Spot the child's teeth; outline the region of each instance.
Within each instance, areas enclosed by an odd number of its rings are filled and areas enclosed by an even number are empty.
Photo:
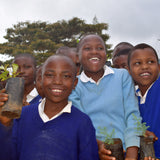
[[[55,92],[61,92],[61,90],[57,89],[52,90]]]
[[[147,76],[151,74],[148,73],[142,73],[141,76]]]
[[[99,60],[99,58],[95,57],[94,58],[90,58],[90,60]]]

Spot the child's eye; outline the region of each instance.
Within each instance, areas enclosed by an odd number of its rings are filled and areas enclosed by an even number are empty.
[[[100,50],[103,50],[103,47],[99,47],[96,49]]]
[[[140,62],[135,62],[135,65],[140,65]]]
[[[155,63],[153,62],[155,61],[151,60],[147,62],[149,63],[147,64],[150,64]]]
[[[66,74],[62,76],[67,79],[67,78],[71,78],[71,75]]]
[[[48,77],[53,77],[55,75],[48,73],[46,73],[45,76]]]
[[[90,47],[85,47],[84,50],[89,51],[90,49]]]
[[[24,68],[29,69],[27,68],[31,68],[31,66],[27,65],[25,65]]]

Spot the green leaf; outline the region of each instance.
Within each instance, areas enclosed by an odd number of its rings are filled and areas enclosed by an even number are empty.
[[[12,72],[11,76],[8,70],[9,64],[5,64],[4,66],[0,66],[1,72],[0,76],[0,80],[3,81],[7,80],[9,78],[15,77],[20,73],[17,73],[18,67],[18,65],[13,63],[12,66]]]
[[[115,130],[114,128],[110,134],[109,132],[108,134],[107,129],[105,126],[104,128],[98,127],[99,133],[105,136],[105,138],[104,142],[108,144],[113,144],[114,142],[113,138],[115,134]]]
[[[133,118],[135,121],[135,125],[136,125],[135,129],[137,134],[140,135],[146,136],[145,135],[146,130],[151,126],[146,126],[146,122],[141,123],[143,122],[141,122],[141,118],[137,118],[135,114],[132,114]]]
[[[18,72],[18,66],[19,68],[18,64],[13,63],[12,66],[12,77],[16,77],[18,75],[17,70]]]

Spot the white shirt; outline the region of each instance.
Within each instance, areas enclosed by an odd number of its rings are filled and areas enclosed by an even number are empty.
[[[140,104],[144,104],[145,103],[147,94],[149,90],[152,86],[154,84],[151,84],[149,88],[147,90],[143,96],[142,95],[138,85],[135,86],[136,94],[136,95],[140,97]]]
[[[26,100],[28,103],[38,95],[37,89],[35,88],[26,96]]]
[[[92,83],[94,83],[98,85],[103,77],[109,74],[113,74],[114,72],[111,68],[106,65],[104,67],[104,73],[102,77],[96,82],[90,77],[86,77],[88,76],[83,72],[85,71],[82,72],[80,76],[80,80],[85,83],[85,82],[89,82],[90,81]]]
[[[38,108],[39,114],[44,123],[45,123],[52,120],[56,118],[65,112],[67,113],[71,113],[71,109],[72,103],[71,101],[68,101],[68,104],[57,114],[56,115],[49,119],[49,118],[44,112],[44,108],[46,100],[46,99],[45,97],[39,105]]]

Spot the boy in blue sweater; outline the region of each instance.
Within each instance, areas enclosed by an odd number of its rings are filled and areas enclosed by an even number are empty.
[[[108,132],[111,133],[114,128],[115,130],[115,138],[119,138],[122,140],[124,148],[126,151],[126,158],[136,159],[138,155],[139,139],[136,134],[134,129],[135,127],[135,121],[133,120],[132,113],[134,113],[138,118],[140,115],[138,108],[138,103],[134,91],[134,85],[132,79],[127,70],[123,69],[115,69],[105,66],[106,58],[106,53],[105,44],[102,38],[95,34],[91,34],[85,36],[80,40],[77,48],[80,56],[80,61],[84,70],[79,77],[78,83],[75,89],[70,96],[70,98],[77,107],[90,116],[91,119],[96,130],[97,141],[99,145],[99,155],[101,160],[112,159],[112,160],[116,158],[110,156],[111,152],[105,149],[102,141],[105,137],[98,132],[98,128],[101,127],[101,128],[106,127]]]
[[[160,78],[159,76],[160,66],[158,62],[158,58],[157,53],[154,48],[145,43],[141,43],[141,44],[136,45],[132,50],[128,58],[129,71],[135,82],[137,84],[136,89],[136,93],[138,97],[139,103],[140,113],[142,117],[143,122],[146,122],[149,127],[148,130],[154,132],[157,137],[159,137],[159,139],[155,142],[154,146],[155,150],[155,154],[157,158],[160,158],[160,124],[159,126],[160,118]]]
[[[42,86],[45,97],[40,104],[35,104],[28,106],[23,107],[22,112],[21,118],[14,121],[13,130],[13,160],[98,160],[98,148],[95,135],[95,130],[93,126],[91,121],[87,115],[83,113],[73,106],[71,101],[68,101],[68,97],[70,94],[75,83],[76,71],[75,65],[72,60],[68,57],[61,55],[56,55],[48,58],[45,62],[42,69]]]

